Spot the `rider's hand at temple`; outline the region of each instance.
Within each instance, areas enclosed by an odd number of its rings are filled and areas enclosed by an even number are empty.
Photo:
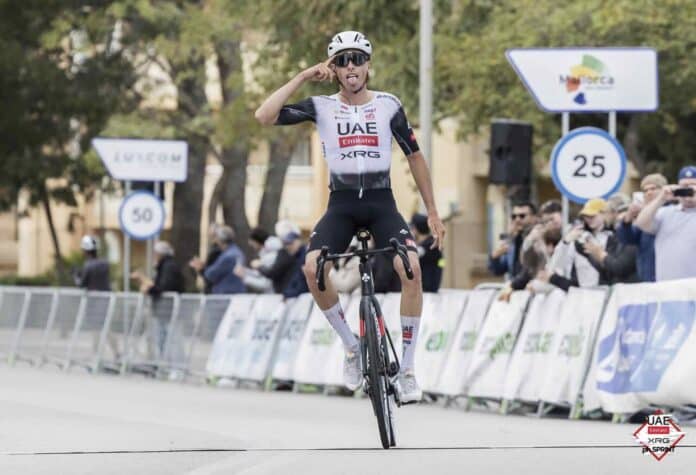
[[[431,244],[431,249],[435,249],[436,247],[440,250],[444,249],[443,248],[444,239],[446,232],[446,230],[444,225],[438,214],[436,212],[432,213],[428,213],[428,225],[432,232],[434,238],[432,246]]]
[[[309,80],[313,81],[320,82],[328,80],[333,80],[335,73],[329,66],[334,57],[332,57],[327,60],[323,62],[317,64],[301,72],[301,76],[305,81]]]

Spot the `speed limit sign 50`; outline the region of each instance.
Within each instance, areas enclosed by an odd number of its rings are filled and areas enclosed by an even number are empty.
[[[134,191],[124,198],[119,211],[119,218],[122,230],[133,239],[138,240],[146,240],[151,238],[160,233],[164,225],[165,219],[165,210],[162,200],[152,193],[147,191]]]
[[[626,173],[626,158],[623,148],[612,136],[602,129],[591,127],[583,127],[572,131],[557,142],[553,150],[551,158],[551,173],[553,181],[558,190],[570,200],[581,204],[590,199],[599,197],[606,198],[620,189]]]

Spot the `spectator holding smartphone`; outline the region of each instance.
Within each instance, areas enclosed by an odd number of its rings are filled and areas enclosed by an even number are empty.
[[[501,241],[489,256],[488,263],[488,269],[495,275],[499,275],[508,274],[509,278],[516,276],[521,271],[520,259],[520,255],[524,238],[536,222],[536,206],[530,202],[521,202],[513,205],[509,230],[509,235],[500,235]]]
[[[638,279],[643,282],[655,282],[655,235],[644,232],[634,224],[635,220],[643,207],[654,201],[663,187],[667,185],[667,180],[662,174],[648,174],[641,180],[641,193],[634,193],[633,200],[626,211],[619,218],[619,222],[616,228],[616,236],[622,244],[638,246],[636,262]]]
[[[678,185],[666,185],[661,188],[656,198],[642,209],[635,220],[635,225],[644,232],[655,235],[655,276],[657,281],[688,278],[696,277],[696,265],[691,257],[696,253],[696,188],[696,166],[691,165],[681,169],[678,176]],[[666,207],[662,205],[676,198],[679,205]]]

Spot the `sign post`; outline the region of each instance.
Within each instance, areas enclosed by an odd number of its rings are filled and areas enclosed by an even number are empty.
[[[147,274],[151,277],[152,267],[153,243],[163,228],[166,217],[164,205],[160,197],[161,181],[185,182],[187,178],[188,145],[185,141],[111,138],[94,138],[92,143],[111,177],[124,182],[125,195],[119,211],[119,220],[124,236],[123,283],[124,292],[129,289],[130,277],[131,239],[147,240],[146,260]],[[144,191],[131,192],[132,181],[155,182],[155,194]]]
[[[570,113],[608,112],[608,132],[602,141],[596,133],[594,139],[604,143],[603,148],[598,143],[587,145],[593,139],[587,135],[571,146],[571,150],[584,142],[585,147],[613,150],[623,158],[611,160],[611,171],[617,170],[616,164],[623,162],[624,166],[617,169],[623,173],[617,185],[611,187],[610,192],[581,198],[581,194],[567,195],[568,187],[559,187],[563,195],[563,222],[569,223],[568,199],[581,203],[593,197],[607,196],[619,189],[625,173],[625,154],[616,141],[616,111],[636,112],[655,111],[659,105],[658,89],[659,85],[657,62],[657,53],[653,48],[639,47],[613,48],[521,48],[511,49],[506,52],[507,59],[540,109],[550,113],[562,113],[562,137],[554,149],[554,157],[559,146],[570,133]],[[557,187],[567,176],[561,177],[561,169],[565,170],[562,165],[553,180]],[[598,185],[600,177],[592,176],[589,181],[597,185],[589,189],[596,191],[603,188]],[[598,164],[605,158],[595,160],[594,175],[601,173]],[[572,172],[582,174],[587,172],[575,168]],[[610,181],[608,174],[603,180],[605,185]],[[582,165],[582,159],[578,158],[576,165]]]

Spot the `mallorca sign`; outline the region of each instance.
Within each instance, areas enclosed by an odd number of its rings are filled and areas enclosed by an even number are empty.
[[[659,106],[658,89],[657,52],[651,48],[522,48],[507,50],[506,57],[540,108],[548,112],[598,112],[621,111],[655,111]]]
[[[92,143],[109,173],[114,179],[128,181],[165,181],[184,182],[187,177],[187,164],[188,146],[185,141],[106,138],[94,138]]]

